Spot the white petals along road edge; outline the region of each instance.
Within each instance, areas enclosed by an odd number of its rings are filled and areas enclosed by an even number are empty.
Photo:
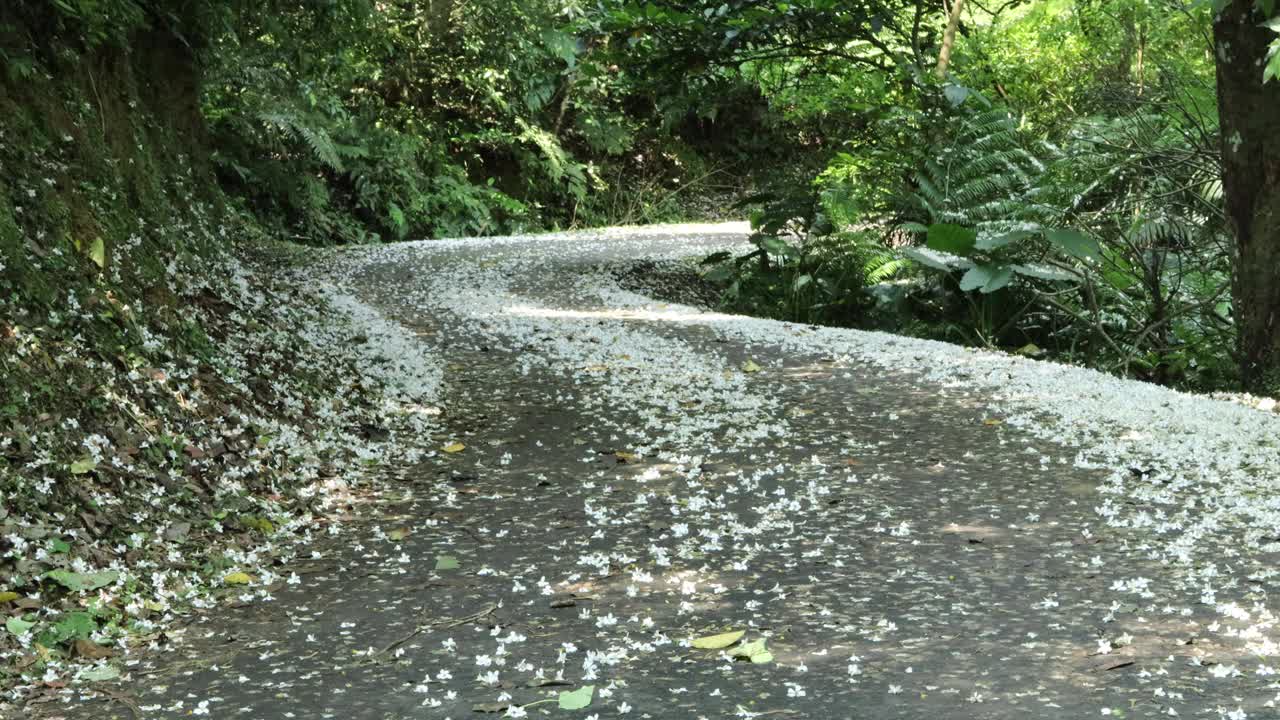
[[[1127,587],[1153,588],[1142,597],[1154,607],[1193,594],[1223,617],[1209,631],[1239,638],[1260,661],[1257,672],[1268,675],[1279,649],[1269,636],[1275,621],[1270,607],[1251,590],[1270,587],[1275,574],[1264,557],[1280,551],[1280,421],[1274,415],[1228,401],[1188,394],[1080,368],[881,333],[805,326],[715,313],[658,302],[621,289],[608,273],[577,277],[573,295],[596,299],[602,320],[636,319],[697,324],[749,348],[772,346],[793,353],[917,374],[923,382],[980,393],[1007,425],[1023,429],[1038,438],[1076,448],[1075,466],[1098,471],[1104,476],[1097,512],[1101,524],[1138,533],[1146,541],[1136,549],[1169,569],[1158,578],[1114,578],[1117,597],[1131,598]],[[700,255],[736,242],[721,235],[742,230],[738,228],[653,228],[470,240],[430,241],[364,250],[343,257],[331,267],[337,283],[371,265],[420,260],[448,270],[421,285],[410,301],[424,311],[444,309],[487,326],[484,334],[516,348],[536,339],[555,317],[584,311],[520,296],[520,277],[550,269],[544,259],[587,264]],[[677,349],[647,335],[643,346],[618,347],[607,323],[579,342],[545,344],[524,362],[589,374],[594,366],[629,366],[647,382],[687,384],[692,376],[708,380],[718,401],[749,400],[750,406],[727,408],[723,416],[701,418],[712,424],[742,422],[742,441],[786,434],[785,423],[766,423],[773,398],[740,390],[741,374],[716,381],[725,365],[724,358],[681,357],[654,363]],[[666,436],[687,447],[712,425],[661,426]],[[682,371],[654,373],[654,365]]]

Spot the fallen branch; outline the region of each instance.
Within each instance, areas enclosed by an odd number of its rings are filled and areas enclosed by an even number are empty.
[[[495,602],[483,610],[468,616],[447,623],[442,625],[443,628],[450,628],[476,621],[493,613],[499,606]]]
[[[391,643],[378,652],[378,656],[386,654],[426,631],[438,627],[442,629],[447,629],[474,622],[493,613],[498,608],[498,604],[494,603],[479,611],[470,615],[450,621],[440,621],[418,625],[414,630],[403,637]]]
[[[773,715],[790,715],[797,714],[797,711],[789,709],[778,709],[763,711],[751,711],[739,705],[736,711],[743,717],[752,718]]]

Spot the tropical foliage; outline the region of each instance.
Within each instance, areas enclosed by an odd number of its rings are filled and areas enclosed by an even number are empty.
[[[825,167],[801,180],[812,205],[780,211],[786,219],[810,218],[799,224],[761,218],[756,252],[739,259],[713,258],[709,277],[725,281],[726,301],[734,307],[791,319],[878,327],[1062,358],[1168,383],[1204,388],[1230,387],[1238,380],[1231,275],[1231,231],[1224,212],[1210,7],[1115,0],[962,6],[954,47],[942,63],[948,13],[920,5],[829,9],[821,3],[725,4],[692,20],[679,10],[637,12],[632,21],[655,47],[691,48],[719,31],[724,39],[704,72],[750,77],[779,112],[823,139]],[[800,288],[839,286],[839,315],[824,314],[833,298],[801,299]],[[790,281],[760,282],[765,273],[788,267],[796,268]],[[831,22],[819,25],[802,19],[814,11]],[[765,253],[768,246],[794,248],[790,253]],[[771,265],[746,260],[757,257],[777,258]],[[817,254],[821,264],[799,262]]]
[[[1143,0],[1052,0],[1036,3],[796,0],[537,2],[439,0],[427,3],[164,0],[28,0],[4,10],[0,43],[6,78],[15,86],[74,68],[76,59],[128,47],[140,37],[176,44],[195,59],[202,150],[228,202],[283,236],[311,244],[357,243],[752,213],[757,222],[753,253],[706,263],[730,307],[797,320],[873,326],[1041,353],[1167,382],[1227,388],[1237,381],[1242,284],[1260,284],[1231,265],[1233,237],[1243,221],[1225,200],[1222,157],[1213,6]],[[1246,2],[1263,49],[1248,82],[1271,93],[1280,64],[1274,7]]]

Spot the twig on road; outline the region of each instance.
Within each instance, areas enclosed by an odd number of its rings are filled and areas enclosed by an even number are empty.
[[[377,655],[384,655],[426,631],[433,628],[447,629],[474,622],[493,613],[499,606],[494,602],[480,611],[464,617],[449,621],[440,621],[418,625],[413,631],[401,638],[391,643],[378,652]]]
[[[752,718],[773,715],[789,715],[798,714],[797,711],[790,709],[778,709],[763,711],[750,711],[740,705],[737,708],[738,713],[743,717]]]

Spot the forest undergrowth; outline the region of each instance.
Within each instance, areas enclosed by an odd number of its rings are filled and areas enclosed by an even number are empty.
[[[0,641],[0,707],[25,692],[118,676],[117,654],[167,643],[165,631],[179,617],[229,598],[266,596],[274,584],[298,581],[283,569],[313,534],[330,527],[356,493],[387,464],[407,461],[397,450],[402,433],[429,434],[440,370],[406,363],[402,344],[414,341],[306,268],[317,258],[281,242],[219,191],[208,162],[191,61],[185,49],[157,41],[129,54],[107,47],[0,88],[0,310],[0,612],[5,616]]]

